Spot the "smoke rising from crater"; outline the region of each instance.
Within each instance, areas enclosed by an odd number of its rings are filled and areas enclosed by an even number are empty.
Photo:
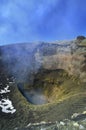
[[[17,82],[26,82],[28,79],[28,81],[33,79],[33,73],[37,72],[38,68],[39,70],[40,65],[38,65],[35,61],[34,53],[35,49],[35,48],[38,43],[37,44],[35,43],[31,44],[25,43],[27,44],[21,44],[9,45],[1,47],[1,59],[4,65],[8,72],[10,72],[10,74],[11,74],[15,77]]]

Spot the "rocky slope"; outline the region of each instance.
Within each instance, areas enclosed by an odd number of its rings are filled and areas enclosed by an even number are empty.
[[[58,129],[56,122],[55,124],[56,121],[60,122],[64,120],[65,119],[72,120],[71,116],[75,113],[81,113],[86,110],[86,91],[85,93],[86,87],[86,41],[85,37],[79,36],[77,39],[69,41],[59,41],[51,43],[44,43],[44,42],[29,44],[18,44],[3,46],[0,47],[0,130],[27,129],[31,129],[33,130],[40,129],[42,128],[38,126],[38,127],[34,125],[34,123],[41,122],[47,122],[47,123],[51,122],[50,127],[54,122],[54,126],[53,129]],[[83,125],[81,124],[83,123],[79,124],[77,129],[80,129],[81,127],[85,128],[85,125],[81,126],[79,125]],[[61,129],[59,126],[59,130],[64,128],[61,125]],[[30,126],[26,128],[26,127],[29,123]],[[71,121],[73,127],[73,123],[76,123]],[[68,128],[66,124],[65,129]],[[86,117],[84,115],[84,121]],[[80,119],[82,120],[81,116],[78,120]],[[46,129],[48,129],[47,126]]]

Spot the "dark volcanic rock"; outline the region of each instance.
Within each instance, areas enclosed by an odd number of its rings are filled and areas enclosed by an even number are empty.
[[[84,36],[77,36],[77,40],[82,40],[86,39],[86,37]]]

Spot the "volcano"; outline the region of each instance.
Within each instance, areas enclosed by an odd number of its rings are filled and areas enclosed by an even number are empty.
[[[51,122],[52,124],[57,121],[61,121],[67,119],[72,121],[72,120],[71,116],[75,113],[83,113],[83,111],[86,111],[86,91],[85,93],[86,87],[86,39],[81,37],[77,37],[77,39],[69,41],[59,41],[48,43],[49,42],[29,43],[16,44],[12,45],[0,46],[0,130],[11,130],[16,129],[20,130],[24,129],[27,130],[32,129],[32,128],[36,129],[34,123],[42,122]],[[84,114],[82,114],[84,118],[86,117],[84,112]],[[77,116],[79,117],[77,119],[80,117],[80,121],[82,116]],[[33,124],[33,125],[27,125],[31,123]]]

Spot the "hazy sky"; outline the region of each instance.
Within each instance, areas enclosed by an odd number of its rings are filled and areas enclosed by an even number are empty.
[[[70,39],[74,38],[78,35],[85,35],[86,37],[86,0],[0,0],[0,45],[5,44],[9,44],[21,42],[38,41],[52,41],[57,40]]]

